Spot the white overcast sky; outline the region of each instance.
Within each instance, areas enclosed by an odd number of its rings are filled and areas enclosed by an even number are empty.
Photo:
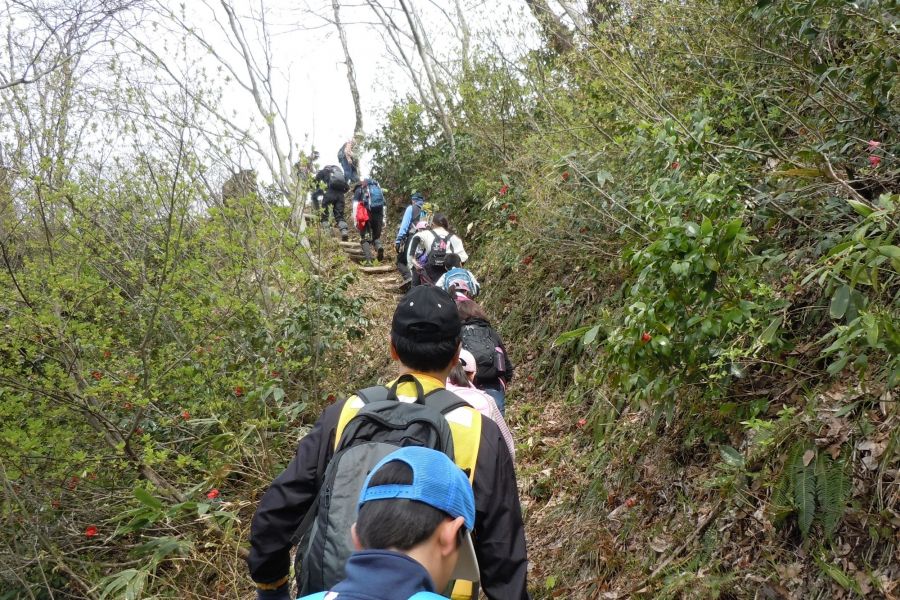
[[[271,34],[276,77],[281,87],[279,100],[288,106],[290,127],[296,147],[307,152],[312,145],[321,153],[320,164],[336,163],[337,148],[352,134],[355,118],[340,41],[332,20],[331,0],[237,0],[233,4],[245,18],[265,8]],[[412,83],[404,69],[391,58],[375,24],[378,20],[363,0],[341,3],[341,18],[345,25],[363,107],[365,132],[370,135],[376,131],[390,105],[413,91]],[[525,32],[525,39],[534,40],[532,19],[523,0],[461,0],[476,44],[478,37],[490,32],[490,38],[510,49],[521,46],[521,32]],[[454,0],[411,0],[421,16],[436,55],[446,59],[458,58],[456,34],[443,12],[454,16]],[[223,24],[224,16],[216,1],[210,0],[208,6],[196,0],[188,0],[187,17],[217,49],[230,53],[229,42],[222,30],[211,18],[210,7],[214,7]],[[226,86],[225,102],[244,119],[256,113],[250,95],[237,85]],[[397,4],[395,0],[380,0],[386,6]],[[365,175],[369,166],[364,158],[362,168]],[[265,180],[265,170],[254,164]],[[403,16],[398,12],[394,18],[402,22]],[[248,17],[245,27],[251,27],[253,22]]]

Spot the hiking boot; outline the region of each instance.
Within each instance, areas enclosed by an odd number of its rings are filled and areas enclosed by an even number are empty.
[[[341,233],[341,241],[345,242],[349,240],[349,236],[347,231],[346,230],[342,230]]]
[[[384,248],[380,246],[377,249],[377,253],[376,253],[378,262],[383,261],[384,255]]]

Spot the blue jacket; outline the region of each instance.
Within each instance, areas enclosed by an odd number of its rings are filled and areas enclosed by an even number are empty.
[[[402,243],[410,232],[410,229],[415,227],[415,223],[412,223],[413,208],[413,204],[410,204],[405,210],[398,230],[395,242],[398,243]],[[424,200],[421,202],[417,202],[414,204],[421,209],[424,204]]]
[[[330,591],[337,594],[337,600],[405,600],[420,592],[434,592],[434,585],[429,574],[422,565],[406,555],[388,550],[366,550],[353,552],[345,567],[347,577]]]

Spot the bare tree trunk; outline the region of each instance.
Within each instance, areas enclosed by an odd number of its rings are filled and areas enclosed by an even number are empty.
[[[553,50],[558,54],[566,54],[574,48],[573,33],[550,8],[547,0],[526,0],[526,2],[541,28],[542,32]]]
[[[354,65],[349,50],[346,34],[340,18],[339,6],[339,0],[332,0],[332,4],[334,16],[334,21],[338,31],[345,58],[345,62],[347,67],[347,76],[354,105],[355,117],[354,138],[357,139],[361,137],[363,133],[363,119],[359,93],[356,81]]]
[[[451,154],[455,167],[459,172],[460,168],[456,155],[455,137],[444,106],[439,93],[437,83],[423,39],[418,27],[410,5],[406,0],[400,0],[401,6],[406,16],[412,32],[414,43],[422,61],[435,106],[440,118],[441,125],[446,141],[450,144]]]
[[[471,32],[467,22],[465,16],[460,0],[455,0],[455,9],[460,28],[460,32],[462,63],[463,73],[468,74],[471,68],[470,55],[470,48]]]

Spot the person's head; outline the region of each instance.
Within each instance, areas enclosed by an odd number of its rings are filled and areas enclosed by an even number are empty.
[[[391,334],[391,357],[399,361],[407,370],[432,374],[440,380],[445,380],[450,370],[456,364],[460,347],[461,322],[455,303],[447,293],[436,287],[423,285],[412,288],[400,301],[393,316]]]
[[[466,297],[457,296],[456,303],[460,320],[464,322],[474,318],[482,319],[489,322],[488,316],[480,305],[473,300]]]
[[[435,213],[432,222],[433,226],[437,227],[441,227],[448,231],[450,231],[449,221],[446,215],[443,213],[437,212],[439,213]]]
[[[453,368],[450,373],[448,380],[454,385],[462,387],[469,387],[474,378],[477,368],[475,359],[471,352],[463,348],[460,351],[458,362]]]
[[[444,264],[447,270],[455,268],[461,267],[462,263],[458,254],[451,253],[446,255]]]
[[[437,590],[443,590],[453,578],[478,581],[478,567],[470,534],[475,524],[474,496],[470,482],[463,471],[443,452],[422,447],[410,446],[395,451],[383,458],[371,471],[360,492],[357,520],[350,533],[357,549],[380,549],[402,552],[420,563],[430,574]]]
[[[425,198],[420,192],[416,192],[411,195],[410,200],[411,204],[418,205],[416,206],[422,207],[425,202]]]

